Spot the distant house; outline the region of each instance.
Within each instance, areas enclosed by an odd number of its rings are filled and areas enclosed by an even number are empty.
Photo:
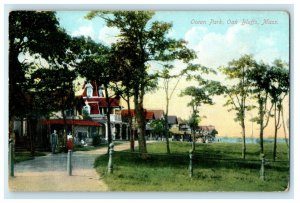
[[[207,125],[209,126],[199,126],[197,130],[196,131],[199,135],[199,136],[202,140],[202,142],[210,142],[214,141],[216,134],[218,134],[218,132],[216,130],[215,126],[211,125]]]
[[[176,126],[178,123],[177,116],[173,115],[169,115],[171,116],[168,116],[168,122],[169,128],[176,127],[178,126]]]
[[[154,113],[154,119],[156,120],[160,120],[164,119],[164,111],[163,110],[149,109],[149,111]]]

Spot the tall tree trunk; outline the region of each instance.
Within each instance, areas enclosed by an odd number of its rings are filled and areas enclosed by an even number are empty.
[[[274,115],[275,128],[274,135],[274,139],[273,154],[273,158],[274,162],[276,160],[277,150],[277,137],[278,131],[280,128],[280,121],[281,117],[280,117],[282,109],[281,101],[278,106],[278,107],[277,109],[277,105],[275,102]]]
[[[107,110],[106,114],[107,118],[107,126],[108,130],[107,128],[108,136],[107,134],[108,138],[108,144],[107,153],[109,153],[109,146],[112,141],[111,127],[110,114],[110,109],[111,111],[109,97],[108,93],[108,89],[107,85],[104,84],[105,96],[106,101],[107,105]]]
[[[285,137],[285,141],[288,148],[289,148],[289,142],[287,136],[285,122],[283,110],[283,107],[281,107],[281,111],[282,123]]]
[[[263,154],[264,152],[264,143],[263,138],[264,124],[264,120],[263,115],[264,117],[263,108],[263,101],[261,97],[260,96],[259,94],[259,116],[260,132],[260,153]]]
[[[192,133],[192,152],[196,151],[195,150],[195,130],[193,130]]]
[[[242,122],[242,130],[243,144],[242,154],[242,158],[245,159],[246,155],[246,133],[245,126],[245,122],[244,117],[241,122]]]
[[[274,123],[275,121],[274,127],[275,125],[274,134],[274,139],[273,154],[273,161],[277,160],[276,159],[277,143],[277,133],[278,129],[277,120],[277,109],[276,104],[275,102],[274,115]],[[278,120],[279,122],[279,117]]]
[[[66,119],[65,108],[63,104],[63,108],[61,110],[64,124],[63,129],[63,144],[62,142],[63,146],[63,149],[66,150],[67,137],[67,131],[66,133],[67,127],[67,121]],[[66,152],[68,151],[64,151]]]
[[[245,108],[246,104],[245,101],[245,97],[243,97],[242,100],[242,116],[241,120],[242,134],[243,145],[242,154],[242,158],[245,159],[246,155],[246,136],[245,121]]]
[[[137,92],[135,89],[134,98],[135,108],[137,124],[138,124],[138,135],[139,149],[140,153],[147,153],[146,143],[145,136],[145,118],[143,106],[143,95],[139,95],[138,93],[138,89]]]
[[[31,156],[34,156],[35,152],[35,147],[34,138],[33,127],[32,120],[29,118],[27,118],[27,126],[29,138],[30,144],[30,150]]]
[[[130,97],[128,92],[127,94],[127,99],[128,115],[129,128],[130,142],[130,148],[131,152],[134,152],[134,136],[132,132],[132,117],[130,107]]]
[[[166,92],[166,106],[165,121],[165,128],[164,132],[165,132],[166,141],[167,153],[170,154],[169,139],[169,133],[168,118],[168,113],[169,105],[168,92]]]
[[[9,139],[12,139],[15,144],[15,140],[14,125],[14,118],[15,120],[14,116],[10,116],[9,119]]]

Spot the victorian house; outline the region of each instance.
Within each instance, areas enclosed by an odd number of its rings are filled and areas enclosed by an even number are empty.
[[[122,120],[121,112],[122,108],[121,104],[120,97],[110,98],[107,100],[105,96],[104,92],[101,86],[100,82],[95,81],[91,81],[84,84],[82,95],[79,97],[83,100],[84,106],[82,106],[82,114],[87,116],[93,121],[103,125],[100,131],[100,134],[104,140],[108,140],[108,131],[107,118],[107,114],[109,114],[110,118],[112,138],[114,140],[118,139],[121,140],[128,140],[128,123],[123,121]]]

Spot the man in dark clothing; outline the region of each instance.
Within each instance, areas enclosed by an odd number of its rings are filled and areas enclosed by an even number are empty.
[[[55,152],[56,147],[58,140],[58,136],[56,132],[56,130],[54,130],[54,131],[50,136],[50,141],[52,154],[56,153]]]

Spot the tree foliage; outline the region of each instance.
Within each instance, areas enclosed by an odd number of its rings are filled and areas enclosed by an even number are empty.
[[[120,32],[117,43],[117,47],[126,51],[126,63],[128,63],[130,68],[132,83],[132,87],[135,107],[136,117],[138,125],[139,141],[139,150],[143,153],[147,152],[145,137],[145,122],[143,104],[144,100],[144,96],[147,90],[147,87],[155,85],[157,76],[157,75],[149,73],[149,61],[171,61],[177,59],[187,59],[194,56],[194,53],[189,50],[186,46],[186,42],[182,40],[177,40],[166,37],[166,35],[172,26],[170,23],[155,21],[150,21],[155,13],[150,11],[92,11],[86,17],[90,19],[98,16],[105,20],[108,27],[114,27],[118,28]]]
[[[215,95],[219,95],[223,93],[224,91],[224,87],[219,83],[221,82],[206,79],[205,80],[203,76],[208,74],[211,73],[216,73],[215,71],[206,67],[202,66],[198,64],[195,64],[188,66],[186,70],[184,70],[187,74],[188,72],[187,80],[194,80],[198,82],[198,86],[190,86],[186,88],[181,92],[181,96],[190,96],[191,98],[190,102],[188,104],[192,109],[192,114],[189,120],[189,124],[191,128],[193,136],[193,144],[192,149],[194,152],[195,148],[195,132],[198,127],[199,119],[199,107],[206,104],[210,105],[214,105],[212,98]]]
[[[273,62],[273,64],[270,69],[271,80],[269,90],[270,98],[273,105],[274,103],[274,141],[273,154],[273,158],[274,162],[276,160],[277,148],[277,138],[278,130],[280,129],[281,125],[280,123],[281,119],[284,120],[283,113],[283,105],[282,105],[285,98],[289,93],[290,85],[289,86],[290,81],[289,76],[288,64],[287,64],[281,60],[278,59]],[[284,122],[282,122],[283,124],[284,126]],[[288,143],[287,141],[287,145],[288,147]]]
[[[74,95],[72,82],[76,74],[72,71],[71,66],[74,61],[74,55],[71,49],[72,45],[71,37],[66,34],[64,30],[60,28],[54,12],[42,11],[12,11],[9,15],[9,110],[10,124],[15,117],[31,119],[37,119],[43,116],[47,116],[50,112],[65,109],[69,103],[73,101],[72,96]]]
[[[242,152],[242,156],[245,160],[246,148],[246,144],[245,119],[246,111],[251,110],[252,106],[248,104],[247,100],[250,93],[250,89],[251,85],[248,77],[247,76],[247,72],[252,69],[256,67],[256,62],[251,55],[242,55],[239,59],[230,61],[227,66],[221,67],[220,68],[221,71],[232,84],[227,86],[225,90],[225,94],[227,99],[225,106],[229,107],[229,111],[235,111],[236,114],[235,121],[239,123],[242,129],[243,147]]]

